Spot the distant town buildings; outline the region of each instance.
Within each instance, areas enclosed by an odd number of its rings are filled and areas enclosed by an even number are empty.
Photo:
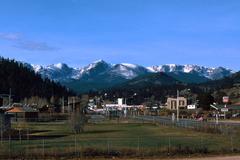
[[[167,101],[167,107],[166,105],[167,109],[172,110],[177,110],[177,104],[179,107],[179,109],[187,109],[187,99],[184,97],[180,97],[176,98],[168,98]]]

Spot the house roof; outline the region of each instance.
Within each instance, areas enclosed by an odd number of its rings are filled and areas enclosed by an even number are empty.
[[[7,111],[7,113],[18,113],[33,112],[37,112],[39,111],[35,109],[27,106],[22,106],[24,107],[14,107]]]
[[[22,107],[13,107],[13,108],[7,111],[7,113],[21,113],[25,112]]]
[[[12,107],[8,105],[6,106],[1,106],[0,108],[0,112],[5,112],[11,109]]]

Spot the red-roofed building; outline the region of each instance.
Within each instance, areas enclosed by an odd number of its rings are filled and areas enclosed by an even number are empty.
[[[18,120],[35,121],[38,119],[38,115],[39,111],[31,107],[22,105],[23,104],[16,103],[11,106],[11,107],[7,112],[6,110],[6,114],[11,115],[13,116],[11,117],[16,117],[12,120],[18,121]]]

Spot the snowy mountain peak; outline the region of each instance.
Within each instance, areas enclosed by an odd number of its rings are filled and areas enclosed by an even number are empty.
[[[80,68],[73,68],[64,63],[60,63],[54,64],[48,66],[34,65],[29,65],[35,72],[40,74],[44,77],[48,77],[48,78],[53,80],[62,82],[64,81],[79,80],[87,77],[88,79],[92,77],[104,76],[104,75],[112,77],[120,77],[126,79],[131,79],[143,74],[152,73],[163,72],[168,73],[172,72],[174,73],[178,72],[189,73],[195,73],[201,76],[205,77],[209,79],[219,79],[229,75],[233,73],[232,70],[221,67],[213,68],[195,65],[189,64],[184,65],[170,64],[160,65],[149,67],[145,67],[138,65],[126,63],[123,63],[112,65],[108,63],[103,60],[98,60],[84,67]]]
[[[82,72],[86,72],[94,69],[98,67],[101,67],[106,68],[110,67],[110,64],[109,64],[103,60],[98,60],[96,61],[95,61],[87,66],[82,68],[81,71]]]
[[[54,64],[53,66],[59,69],[68,68],[68,65],[64,63],[56,63],[58,64]]]
[[[164,64],[166,65],[161,65],[157,66],[147,67],[151,72],[167,72],[165,73],[174,72],[179,72],[188,73],[195,72],[199,74],[201,76],[211,79],[218,79],[222,78],[226,76],[228,76],[234,72],[232,70],[221,67],[214,68],[201,66],[188,64],[184,65],[168,64]]]
[[[101,59],[95,61],[91,64],[103,64],[101,63],[105,64],[109,64],[107,62]]]
[[[122,63],[120,64],[129,68],[133,68],[134,69],[138,67],[137,65],[128,63]]]
[[[37,65],[31,64],[32,69],[37,73],[38,72],[43,68],[41,65]]]
[[[47,66],[43,68],[56,69],[60,70],[65,69],[69,69],[68,65],[64,63],[59,63],[55,64],[47,65]]]

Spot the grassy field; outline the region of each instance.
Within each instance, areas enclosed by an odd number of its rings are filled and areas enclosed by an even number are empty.
[[[129,121],[127,124],[126,121],[118,123],[114,121],[107,121],[97,124],[88,124],[85,128],[85,133],[77,135],[73,133],[68,122],[62,122],[50,122],[42,123],[38,122],[32,123],[27,123],[25,127],[30,129],[30,139],[14,140],[5,140],[1,146],[0,154],[8,156],[13,155],[33,155],[38,154],[43,156],[50,155],[68,154],[71,156],[77,155],[78,156],[95,156],[109,154],[116,155],[147,155],[151,156],[161,154],[164,156],[179,154],[195,154],[224,153],[237,152],[240,147],[240,139],[238,136],[234,137],[225,136],[223,135],[198,132],[188,129],[178,128],[147,123],[140,123]],[[16,128],[17,124],[14,125]]]

